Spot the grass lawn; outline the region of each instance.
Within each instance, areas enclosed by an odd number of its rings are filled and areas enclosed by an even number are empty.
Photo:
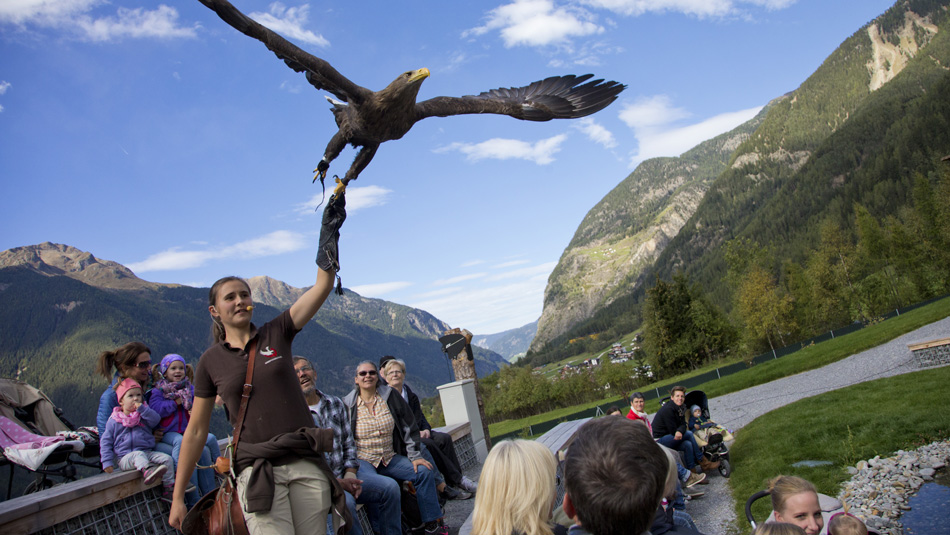
[[[739,432],[730,452],[733,470],[729,483],[736,501],[736,513],[740,530],[744,533],[751,531],[744,514],[744,502],[754,493],[765,488],[767,480],[780,474],[800,476],[813,482],[821,493],[837,496],[841,484],[850,478],[845,469],[858,461],[880,455],[884,458],[901,449],[912,449],[936,440],[950,438],[950,411],[945,410],[939,393],[944,391],[950,383],[950,367],[942,367],[868,382],[807,398],[770,412],[756,419]],[[757,520],[764,519],[771,508],[767,499],[761,499],[752,510]],[[804,460],[831,461],[832,465],[813,467],[792,467],[794,463]]]
[[[845,358],[859,352],[875,347],[923,326],[950,316],[950,297],[935,302],[838,338],[808,347],[786,356],[692,388],[702,390],[711,398],[738,391],[798,373],[818,368]],[[619,401],[620,396],[564,408],[517,420],[508,420],[489,425],[489,431],[493,437],[525,428],[530,425],[566,417],[572,414],[595,406]],[[707,365],[695,371],[659,381],[642,387],[641,391],[648,391],[660,386],[664,386],[734,363],[736,358]],[[647,402],[646,412],[654,413],[658,408],[658,401],[652,400]]]

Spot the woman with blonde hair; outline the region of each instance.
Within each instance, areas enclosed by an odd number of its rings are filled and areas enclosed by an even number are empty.
[[[556,461],[553,455],[544,445],[533,441],[519,439],[503,441],[495,445],[489,453],[482,468],[473,514],[472,535],[552,535],[554,528],[551,523],[551,518],[556,486]],[[564,527],[557,526],[560,533],[564,533]]]
[[[824,521],[817,491],[812,483],[800,477],[779,475],[769,482],[769,486],[774,518],[770,521],[791,523],[803,529],[807,535],[817,535],[823,529]]]

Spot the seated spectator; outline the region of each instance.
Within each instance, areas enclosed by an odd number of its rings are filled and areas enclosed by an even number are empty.
[[[293,356],[294,367],[301,385],[301,390],[306,400],[317,427],[333,430],[333,450],[324,454],[330,469],[340,483],[345,492],[346,505],[353,520],[345,533],[352,535],[364,535],[357,516],[356,503],[374,505],[367,508],[371,522],[378,526],[381,518],[399,518],[401,513],[401,501],[399,485],[392,478],[364,472],[364,480],[358,479],[359,461],[346,407],[340,398],[322,393],[315,386],[317,374],[309,360],[299,356]],[[327,533],[334,533],[331,527]]]
[[[472,523],[472,535],[562,535],[568,531],[562,526],[556,526],[551,523],[552,507],[554,502],[556,485],[556,461],[552,453],[543,445],[534,441],[518,439],[503,441],[493,446],[485,461],[481,473],[481,490],[476,497]]]
[[[664,498],[656,513],[653,523],[650,529],[651,535],[676,534],[688,534],[693,535],[699,533],[690,515],[683,510],[674,507],[674,502],[682,492],[680,486],[676,459],[679,455],[672,450],[662,448],[666,456],[667,468],[667,477],[664,489]]]
[[[477,484],[462,474],[460,465],[451,435],[434,431],[424,415],[419,398],[405,382],[406,374],[405,361],[386,355],[381,360],[382,377],[386,380],[388,385],[401,395],[408,403],[419,431],[421,440],[444,479],[436,486],[439,493],[448,499],[469,499],[477,490]],[[461,492],[452,487],[460,488]]]
[[[769,488],[775,522],[785,522],[793,524],[805,530],[806,535],[816,535],[820,532],[824,525],[822,513],[816,488],[812,483],[799,477],[781,475],[769,481]]]
[[[828,535],[868,535],[868,530],[865,524],[858,518],[846,512],[838,512],[831,516],[828,523]]]
[[[605,414],[605,415],[610,416],[622,416],[622,413],[619,407],[615,406],[610,406],[607,410]]]
[[[630,397],[630,410],[626,417],[631,420],[639,420],[646,424],[648,429],[652,434],[652,426],[645,410],[645,400],[643,394],[639,392],[634,392]]]
[[[600,418],[586,422],[578,431],[567,453],[564,467],[566,492],[563,505],[565,513],[576,521],[568,533],[572,535],[621,535],[642,534],[650,528],[664,493],[667,476],[667,461],[665,455],[644,426],[619,418]]]
[[[431,464],[422,457],[419,433],[408,405],[402,397],[386,385],[379,384],[376,363],[365,361],[357,365],[356,388],[343,399],[349,411],[351,429],[355,438],[360,467],[357,476],[365,481],[370,474],[378,474],[402,481],[411,481],[416,489],[416,496],[426,535],[448,535],[448,528],[442,522],[442,511],[439,503]],[[380,517],[380,535],[401,535],[400,518]]]
[[[801,528],[793,524],[781,522],[779,523],[766,523],[758,525],[756,529],[754,530],[753,535],[805,535],[805,531]]]
[[[686,468],[698,472],[714,469],[719,466],[719,461],[713,462],[706,459],[691,433],[687,428],[686,408],[684,407],[685,395],[685,388],[681,386],[675,386],[671,391],[671,401],[663,405],[655,415],[652,424],[652,435],[661,445],[684,452]]]

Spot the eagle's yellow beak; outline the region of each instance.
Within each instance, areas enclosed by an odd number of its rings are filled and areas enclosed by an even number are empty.
[[[430,76],[430,71],[426,68],[422,68],[413,72],[410,77],[409,80],[410,83],[423,80]]]

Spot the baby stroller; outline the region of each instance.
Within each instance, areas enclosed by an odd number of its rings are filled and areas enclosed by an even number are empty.
[[[731,473],[731,464],[729,458],[729,451],[725,441],[732,441],[732,434],[720,426],[709,428],[705,433],[697,433],[695,429],[690,429],[693,433],[705,456],[712,462],[720,461],[718,469],[721,475],[728,478]],[[710,419],[707,396],[703,391],[695,390],[686,394],[684,404],[687,408],[697,406],[701,409],[702,415],[705,419]],[[687,421],[691,415],[687,414]]]
[[[98,434],[95,428],[77,428],[65,418],[62,410],[54,406],[48,397],[41,391],[26,383],[9,379],[0,379],[0,443],[3,447],[0,457],[0,466],[6,465],[10,466],[6,497],[11,498],[15,466],[19,465],[34,474],[34,479],[25,487],[24,495],[53,487],[56,477],[64,482],[76,480],[78,464],[98,470]]]

